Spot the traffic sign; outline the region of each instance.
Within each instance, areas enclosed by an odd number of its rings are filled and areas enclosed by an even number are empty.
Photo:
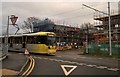
[[[17,20],[19,18],[14,15],[11,15],[11,19],[10,17],[12,24],[12,25],[16,25],[15,24]]]
[[[63,70],[65,75],[68,76],[72,71],[76,69],[77,66],[69,65],[61,65],[61,67]]]

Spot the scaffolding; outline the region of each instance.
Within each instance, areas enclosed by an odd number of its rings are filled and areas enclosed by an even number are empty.
[[[94,15],[95,25],[95,26],[98,30],[97,34],[96,32],[95,35],[97,38],[96,37],[97,42],[108,42],[108,40],[109,34],[108,36],[109,30],[108,31],[109,27],[108,24],[109,20],[108,22],[108,16],[100,15],[98,13]],[[112,37],[112,42],[120,42],[120,14],[114,14],[110,16],[111,18],[111,37],[112,35],[111,39]]]

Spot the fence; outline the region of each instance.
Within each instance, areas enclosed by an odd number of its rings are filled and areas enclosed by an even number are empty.
[[[99,54],[108,55],[109,53],[109,43],[101,43],[97,44],[93,43],[90,43],[88,46],[88,50],[89,54]],[[119,55],[120,57],[120,43],[112,43],[112,55]]]

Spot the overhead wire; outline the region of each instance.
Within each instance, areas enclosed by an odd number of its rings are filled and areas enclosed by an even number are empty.
[[[73,13],[75,11],[81,10],[84,9],[82,6],[81,8],[75,9],[74,10],[69,10],[69,11],[62,12],[51,16],[51,18],[52,16],[58,16],[59,15],[67,14],[72,12]],[[74,18],[77,17],[77,18],[81,16],[85,16],[85,15],[78,15],[78,16],[74,16],[74,17],[67,17],[67,18],[63,18],[64,19]],[[101,6],[101,5],[96,5],[96,6]],[[87,15],[90,15],[90,14],[87,14]],[[61,18],[60,20],[62,20]],[[103,3],[102,3],[103,4]],[[105,3],[104,4],[105,4]],[[93,5],[92,5],[93,6]],[[103,5],[102,5],[103,6]]]
[[[63,12],[53,15],[52,15],[48,17],[53,17],[63,15],[70,13],[70,14],[75,12],[76,11],[80,11],[84,9],[83,6],[80,8],[71,10]],[[63,16],[65,17],[59,20],[60,21],[64,21],[66,19],[68,20],[66,21],[71,20],[72,20],[79,17],[87,16],[92,14],[94,13],[89,13],[91,14],[80,15],[69,17],[67,17]],[[104,6],[102,5],[107,3],[103,3],[99,5],[94,4],[96,5],[91,5],[89,6],[95,7],[102,6]]]
[[[73,9],[73,10],[65,11],[65,12],[58,13],[59,14],[52,15],[48,17],[57,16],[58,15],[68,14],[68,13],[71,13],[71,12],[78,11],[84,9],[83,6],[81,8],[78,8],[78,9]],[[101,6],[101,5],[96,5],[96,6]],[[93,6],[93,5],[90,5],[90,6]],[[103,6],[103,5],[102,5]],[[94,7],[95,7],[95,6]]]

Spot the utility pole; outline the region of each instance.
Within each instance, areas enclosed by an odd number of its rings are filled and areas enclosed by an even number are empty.
[[[82,5],[95,11],[97,11],[106,15],[108,15],[109,19],[109,55],[111,56],[112,55],[112,51],[111,38],[111,25],[110,12],[110,2],[108,2],[108,13],[106,13],[102,11],[96,9],[87,5],[83,4]]]
[[[111,25],[110,12],[110,2],[108,2],[108,9],[109,21],[109,48],[110,46],[109,51],[110,51],[109,55],[111,56],[112,55],[112,51],[111,38]]]

